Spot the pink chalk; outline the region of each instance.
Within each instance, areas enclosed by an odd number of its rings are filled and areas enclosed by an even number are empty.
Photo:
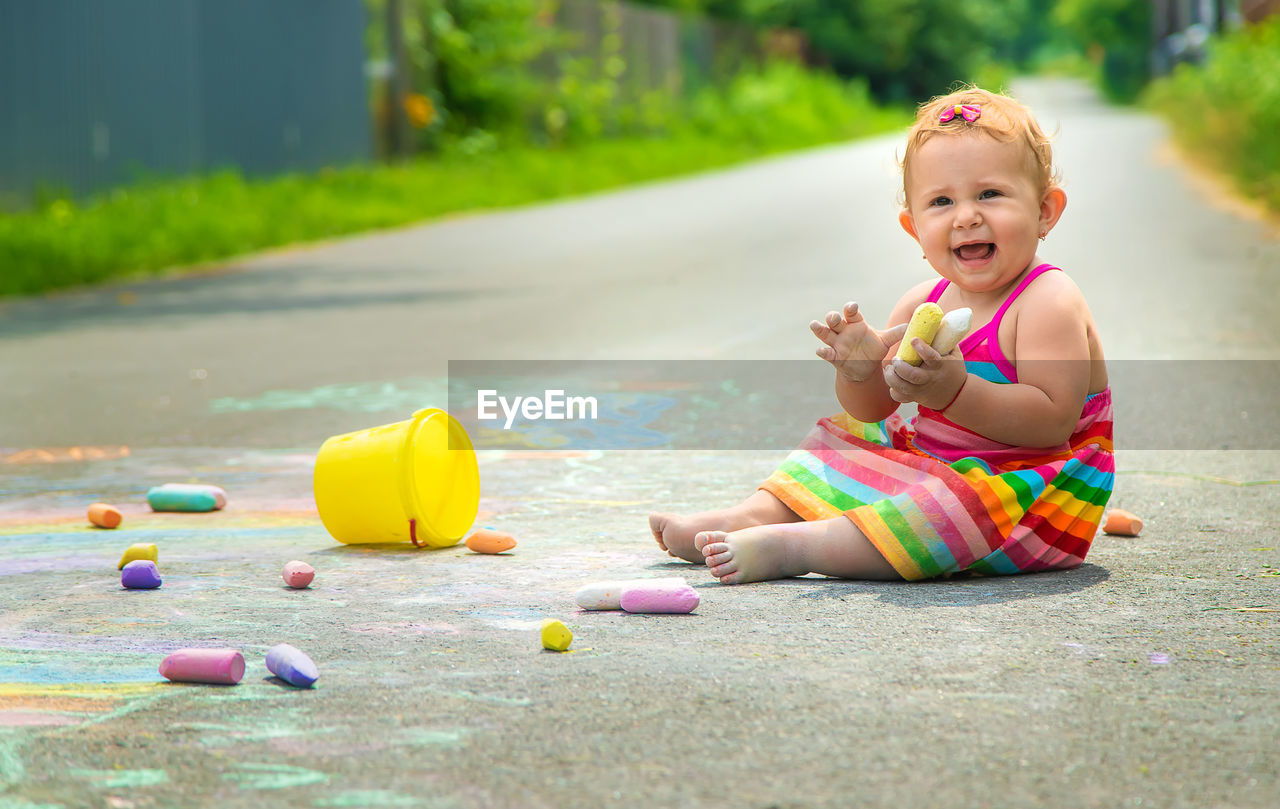
[[[235,685],[242,679],[245,669],[244,659],[240,651],[227,648],[192,648],[182,649],[167,656],[159,665],[159,673],[170,681]]]
[[[315,572],[314,568],[305,562],[298,560],[292,560],[285,565],[282,574],[283,579],[290,588],[300,589],[308,587],[314,578]]]
[[[659,582],[655,584],[634,585],[623,590],[620,599],[620,604],[623,610],[633,613],[691,613],[699,606],[700,599],[695,590],[686,583]]]

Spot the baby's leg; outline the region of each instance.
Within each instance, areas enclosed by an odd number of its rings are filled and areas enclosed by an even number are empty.
[[[858,528],[845,516],[832,519],[774,525],[761,525],[733,531],[703,531],[695,539],[695,546],[701,550],[712,575],[725,584],[733,584],[799,576],[812,573],[847,579],[902,580],[900,576]]]
[[[800,517],[775,496],[765,490],[758,490],[742,502],[727,509],[703,512],[688,516],[656,512],[649,516],[651,530],[658,545],[672,556],[697,564],[704,564],[704,556],[694,543],[694,537],[701,531],[735,531],[753,526],[799,521]]]

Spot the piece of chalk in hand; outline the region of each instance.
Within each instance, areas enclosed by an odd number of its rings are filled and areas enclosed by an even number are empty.
[[[932,342],[940,326],[944,311],[936,303],[925,302],[917,306],[909,322],[907,330],[899,346],[897,357],[914,366],[922,365],[923,360],[912,345],[913,338],[919,337],[927,344]]]
[[[548,618],[543,621],[541,629],[541,641],[543,648],[554,651],[562,652],[568,649],[573,639],[572,631],[561,621]]]
[[[159,667],[159,673],[165,678],[175,682],[185,682],[235,685],[242,679],[246,667],[240,650],[226,648],[191,648],[179,650],[164,658]]]
[[[226,506],[226,493],[220,487],[202,484],[183,484],[170,483],[150,488],[146,495],[149,506],[156,512],[206,512],[220,509]]]
[[[315,574],[314,568],[307,563],[299,560],[292,560],[285,565],[282,572],[282,578],[289,587],[296,589],[306,588],[313,581]]]
[[[622,609],[631,613],[691,613],[699,606],[700,599],[696,591],[682,580],[680,583],[638,584],[624,589],[620,599]]]
[[[317,667],[307,655],[289,644],[279,644],[269,649],[266,655],[266,667],[272,674],[289,684],[301,688],[307,688],[317,681],[319,675]]]
[[[122,521],[122,514],[117,508],[105,503],[94,503],[88,507],[87,516],[90,523],[97,527],[111,529],[118,527]]]
[[[931,343],[931,347],[941,355],[945,356],[951,353],[970,330],[972,321],[972,309],[965,307],[948,312],[942,317],[938,330]]]
[[[662,578],[660,579],[641,579],[594,582],[581,587],[575,594],[575,601],[579,607],[585,610],[621,610],[621,594],[626,588],[649,586],[676,586],[686,583],[681,578]]]
[[[1139,536],[1143,526],[1143,521],[1135,515],[1123,509],[1116,508],[1108,511],[1104,520],[1103,529],[1105,534],[1122,536],[1135,537]]]
[[[150,561],[154,563],[158,562],[158,547],[153,543],[136,543],[126,548],[118,564],[118,569],[122,569],[131,562],[141,560]]]
[[[467,548],[476,553],[497,554],[514,548],[517,543],[510,534],[482,527],[466,539],[465,544]]]
[[[136,560],[127,563],[121,570],[121,585],[128,589],[155,589],[161,586],[162,582],[155,562],[148,560]]]

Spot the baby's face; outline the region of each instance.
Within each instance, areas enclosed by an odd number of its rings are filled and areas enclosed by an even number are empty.
[[[1016,279],[1034,258],[1040,229],[1042,193],[1032,175],[1027,147],[1017,142],[1005,143],[980,134],[936,136],[924,143],[913,155],[906,192],[907,211],[914,233],[931,265],[943,276],[969,292],[998,291]]]

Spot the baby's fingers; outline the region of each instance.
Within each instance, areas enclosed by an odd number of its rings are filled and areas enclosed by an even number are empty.
[[[814,320],[809,325],[811,330],[816,337],[825,343],[829,344],[833,342],[836,336],[836,332],[831,329],[820,321]]]
[[[885,366],[883,370],[883,377],[888,387],[891,398],[898,402],[903,403],[910,401],[909,397],[904,389],[904,380],[899,376],[893,362]]]
[[[845,325],[845,321],[841,314],[837,312],[832,311],[827,313],[826,318],[826,325],[834,331],[838,332],[843,325]]]
[[[908,323],[903,323],[879,333],[882,341],[887,347],[891,347],[900,342],[905,334],[908,327]]]
[[[915,385],[923,384],[929,380],[930,374],[926,368],[914,366],[896,357],[891,361],[890,365],[897,378],[908,384]]]
[[[917,336],[912,341],[912,345],[922,360],[922,366],[931,370],[935,370],[941,367],[942,361],[942,355],[937,352],[933,347]]]

